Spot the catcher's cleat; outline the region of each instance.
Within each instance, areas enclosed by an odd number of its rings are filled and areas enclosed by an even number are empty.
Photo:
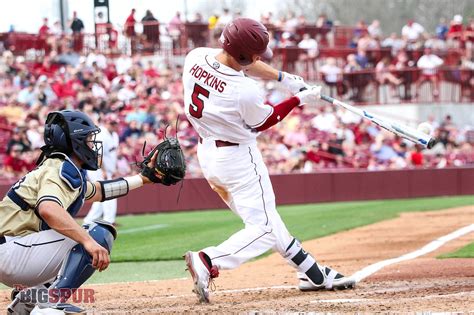
[[[320,267],[322,273],[324,277],[324,281],[320,284],[315,284],[303,273],[298,272],[299,283],[298,287],[300,291],[308,291],[331,290],[342,290],[355,288],[356,282],[355,280],[349,277],[346,277],[334,270],[325,266]]]
[[[74,314],[81,315],[87,315],[86,310],[83,309],[73,305],[65,303],[60,303],[58,304],[51,305],[45,306],[47,305],[43,306],[38,305],[31,311],[30,315],[70,315]]]
[[[13,290],[11,294],[11,297],[12,301],[7,307],[7,314],[12,315],[29,315],[32,311],[34,309],[35,305],[34,303],[26,303],[21,301],[17,296],[19,291],[17,290]]]
[[[194,252],[188,251],[184,256],[187,266],[187,270],[190,272],[194,282],[194,288],[193,292],[196,293],[201,303],[209,303],[209,287],[211,279],[218,277],[219,272],[216,266],[212,266],[211,260],[208,255],[203,252]]]

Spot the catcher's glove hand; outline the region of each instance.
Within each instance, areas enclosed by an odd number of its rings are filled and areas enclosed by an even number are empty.
[[[177,138],[165,138],[165,140],[156,146],[144,159],[138,166],[141,170],[141,174],[146,177],[151,181],[155,183],[160,183],[166,185],[166,186],[173,185],[179,182],[185,177],[186,167],[185,159],[181,148]],[[153,168],[148,165],[155,153],[157,153],[154,168]]]

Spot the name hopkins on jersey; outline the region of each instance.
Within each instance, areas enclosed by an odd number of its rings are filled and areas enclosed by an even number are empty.
[[[224,91],[225,87],[228,84],[224,81],[219,79],[214,75],[208,72],[201,67],[196,64],[190,69],[189,73],[196,78],[208,86],[212,88],[221,93]]]

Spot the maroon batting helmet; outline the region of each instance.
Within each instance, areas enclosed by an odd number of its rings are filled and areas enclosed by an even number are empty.
[[[240,65],[245,66],[253,63],[253,55],[259,55],[263,58],[270,59],[273,54],[270,48],[267,47],[269,40],[269,35],[266,27],[259,22],[248,18],[238,18],[226,25],[220,38],[221,47],[235,59]]]

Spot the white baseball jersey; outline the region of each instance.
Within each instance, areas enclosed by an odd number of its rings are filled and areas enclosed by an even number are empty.
[[[103,147],[103,153],[102,162],[104,167],[108,174],[106,175],[111,175],[116,172],[117,166],[119,139],[117,132],[111,132],[104,126],[100,126],[101,132],[97,136],[97,140],[102,141]]]
[[[219,53],[220,49],[198,48],[190,52],[185,59],[183,74],[184,96],[185,111],[188,119],[202,138],[227,141],[237,143],[249,143],[254,141],[258,134],[251,129],[261,126],[273,112],[273,108],[265,104],[263,91],[255,80],[244,76],[244,74],[218,62],[214,57]]]

